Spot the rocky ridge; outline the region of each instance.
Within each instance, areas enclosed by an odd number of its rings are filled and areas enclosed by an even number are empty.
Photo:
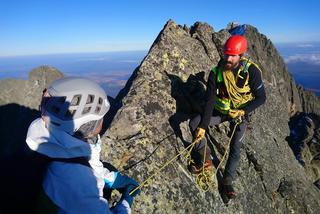
[[[0,146],[0,157],[5,156],[17,151],[18,152],[23,151],[27,129],[32,120],[39,116],[38,111],[43,89],[47,87],[51,82],[64,76],[63,74],[55,68],[48,66],[41,66],[30,71],[28,80],[16,79],[8,79],[0,80],[0,119],[1,141],[3,142]]]
[[[213,188],[205,193],[199,190],[195,183],[195,177],[189,174],[186,161],[183,156],[167,167],[153,179],[151,184],[144,188],[134,205],[134,212],[139,213],[289,213],[293,212],[304,213],[316,213],[320,206],[319,191],[295,158],[285,139],[290,133],[288,122],[291,115],[298,111],[305,111],[319,114],[320,108],[320,103],[318,98],[297,88],[292,77],[288,72],[284,62],[270,40],[255,28],[249,25],[246,34],[249,44],[248,56],[261,67],[267,94],[267,101],[265,105],[257,110],[253,116],[250,128],[246,135],[235,186],[241,193],[237,199],[231,202],[228,207],[224,205],[218,190]],[[162,30],[139,67],[135,71],[132,77],[118,97],[118,101],[122,106],[115,116],[107,132],[102,139],[105,143],[104,154],[104,159],[112,163],[122,171],[129,174],[141,182],[153,173],[168,160],[184,148],[184,142],[191,142],[191,137],[188,127],[188,119],[201,111],[205,89],[205,81],[212,66],[218,62],[222,53],[222,46],[229,35],[227,29],[216,32],[208,24],[198,22],[190,27],[177,25],[173,21],[169,21]],[[221,158],[222,154],[221,150],[227,143],[228,124],[222,124],[217,127],[211,127],[207,138],[214,149],[214,157]]]

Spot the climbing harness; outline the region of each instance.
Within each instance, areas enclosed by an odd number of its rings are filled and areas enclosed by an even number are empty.
[[[205,169],[205,167],[203,164],[202,168],[202,172],[199,173],[196,178],[196,183],[200,189],[204,191],[205,192],[209,190],[210,186],[218,187],[217,186],[217,182],[215,177],[215,179],[212,177],[216,176],[218,171],[226,157],[232,139],[238,124],[240,124],[242,121],[241,117],[239,117],[235,119],[235,125],[229,141],[227,145],[227,148],[217,168],[216,169],[215,174],[213,170],[214,169],[209,170]],[[202,139],[195,139],[193,142],[171,159],[164,164],[158,169],[157,169],[155,173],[150,176],[129,193],[129,195],[131,195],[136,191],[150,182],[152,179],[154,177],[165,168],[180,156],[186,152],[187,152],[185,156],[184,156],[187,160],[188,164],[192,163],[194,162],[192,158],[191,157],[191,153],[193,148],[195,144],[199,142]],[[205,153],[203,153],[206,154],[206,145],[205,147]],[[205,155],[204,155],[204,159],[203,162],[205,162]]]

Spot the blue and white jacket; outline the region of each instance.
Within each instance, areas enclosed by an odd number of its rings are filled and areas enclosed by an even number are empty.
[[[74,137],[60,130],[54,130],[49,132],[41,118],[38,118],[32,122],[29,127],[26,142],[31,149],[52,158],[72,158],[85,156],[90,157],[89,162],[92,168],[76,163],[70,163],[53,161],[49,165],[43,183],[43,190],[55,205],[59,207],[58,213],[82,214],[120,213],[131,213],[131,209],[127,201],[123,199],[111,212],[107,200],[103,198],[103,189],[106,184],[111,187],[118,173],[112,172],[105,168],[100,160],[101,142],[99,137],[97,144],[89,144]]]

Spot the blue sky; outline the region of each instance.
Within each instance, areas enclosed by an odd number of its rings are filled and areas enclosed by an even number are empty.
[[[250,24],[256,27],[275,43],[288,42],[296,42],[303,43],[320,41],[320,1],[314,0],[296,1],[292,0],[246,1],[230,1],[201,0],[185,1],[164,0],[160,1],[128,0],[47,0],[0,0],[0,56],[28,55],[41,54],[114,51],[139,50],[147,50],[163,27],[167,20],[172,19],[178,24],[191,26],[196,21],[208,22],[217,31],[223,28],[231,21],[235,21],[245,24]]]

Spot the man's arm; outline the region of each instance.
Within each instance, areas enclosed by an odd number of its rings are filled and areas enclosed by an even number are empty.
[[[255,65],[251,64],[248,70],[249,74],[249,85],[254,98],[253,100],[249,102],[250,103],[243,108],[243,109],[245,112],[247,114],[251,112],[260,106],[265,103],[266,99],[266,95],[264,85],[262,81],[262,78],[261,73],[258,68]]]
[[[201,119],[200,123],[198,127],[205,129],[208,127],[212,114],[214,104],[216,96],[216,79],[215,75],[211,70],[210,72],[207,83],[206,96],[206,102],[204,110],[202,114],[201,115]]]

